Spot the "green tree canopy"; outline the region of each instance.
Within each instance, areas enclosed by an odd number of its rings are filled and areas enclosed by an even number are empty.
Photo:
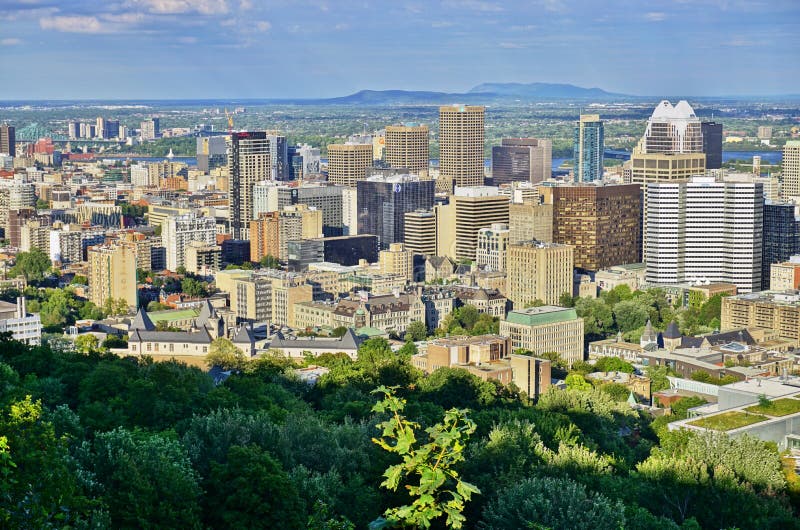
[[[8,274],[10,277],[23,276],[28,283],[36,284],[42,281],[52,265],[48,255],[38,248],[34,248],[28,252],[21,252],[17,254],[15,265],[9,270]]]

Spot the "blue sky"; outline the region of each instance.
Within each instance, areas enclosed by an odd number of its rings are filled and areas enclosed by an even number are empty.
[[[482,82],[562,82],[638,95],[759,95],[800,93],[800,0],[675,0],[647,1],[549,0],[505,1],[477,0],[0,0],[0,99],[145,98],[282,97],[324,97],[344,95],[363,89],[390,89],[464,91]]]

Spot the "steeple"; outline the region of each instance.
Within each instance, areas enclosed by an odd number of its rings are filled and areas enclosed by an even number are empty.
[[[129,328],[129,331],[154,331],[156,328],[152,321],[143,307],[140,307]]]

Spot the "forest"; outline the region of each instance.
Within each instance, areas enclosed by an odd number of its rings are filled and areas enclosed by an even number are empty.
[[[796,515],[800,491],[794,469],[783,463],[775,446],[753,439],[667,431],[664,424],[599,390],[581,387],[549,391],[534,403],[514,388],[476,378],[465,370],[445,368],[425,377],[409,364],[413,343],[394,353],[383,338],[364,341],[355,361],[341,354],[326,354],[312,361],[330,370],[311,385],[298,379],[292,361],[270,354],[238,364],[227,379],[214,378],[206,371],[178,363],[116,357],[95,343],[77,352],[55,352],[47,346],[28,346],[1,335],[0,352],[0,528],[294,528],[333,529],[372,528],[624,528],[628,529],[673,528],[800,528]]]

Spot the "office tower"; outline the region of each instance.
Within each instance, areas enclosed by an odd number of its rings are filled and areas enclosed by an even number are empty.
[[[293,241],[289,242],[287,249],[290,270],[302,270],[310,263],[323,261],[348,266],[356,266],[362,260],[372,263],[378,261],[379,250],[377,236],[368,234],[345,236]]]
[[[404,238],[405,248],[414,254],[430,256],[436,255],[436,217],[434,212],[430,210],[416,210],[418,211],[408,212],[405,215]]]
[[[773,127],[769,126],[759,126],[757,130],[757,137],[761,140],[768,140],[772,138],[773,131]]]
[[[492,182],[495,186],[515,182],[524,182],[537,183],[550,178],[552,174],[552,141],[547,139],[525,138],[502,139],[501,146],[493,146],[492,151]]]
[[[263,212],[281,211],[287,206],[298,204],[304,204],[322,211],[323,227],[323,232],[327,237],[343,235],[342,208],[342,192],[347,189],[341,186],[328,185],[316,183],[308,183],[298,186],[290,186],[285,183],[270,181],[260,181],[254,186],[253,205],[255,218]]]
[[[345,187],[342,190],[342,217],[343,235],[354,235],[358,234],[358,217],[357,194],[357,189]]]
[[[485,108],[481,106],[452,105],[439,107],[439,148],[440,152],[439,179],[445,181],[447,189],[451,190],[455,187],[480,186],[484,184],[484,118]]]
[[[499,195],[497,187],[483,186],[457,187],[451,199],[454,209],[455,235],[455,258],[460,259],[475,260],[479,229],[491,227],[495,223],[508,224],[509,214],[509,202],[507,197]]]
[[[304,143],[290,148],[292,155],[292,160],[297,160],[297,167],[293,167],[295,162],[290,163],[290,180],[296,180],[305,179],[320,174],[320,150]]]
[[[387,250],[383,250],[379,252],[379,269],[382,274],[389,274],[398,275],[404,277],[409,281],[413,281],[413,253],[404,247],[404,243],[392,243]]]
[[[13,157],[16,156],[15,137],[15,128],[6,124],[0,124],[0,153],[9,155]]]
[[[105,120],[103,130],[103,138],[108,139],[120,138],[120,124],[118,120]]]
[[[287,140],[285,136],[270,132],[267,132],[267,138],[269,142],[270,158],[270,179],[274,181],[288,181],[290,175],[288,155],[288,149]]]
[[[373,164],[373,150],[371,144],[345,143],[347,144],[333,144],[328,146],[328,182],[354,188],[357,182],[366,178],[367,171]]]
[[[174,272],[177,268],[185,265],[186,248],[190,241],[199,241],[211,245],[216,244],[216,220],[212,217],[200,217],[193,213],[167,217],[162,227],[162,241],[166,251],[166,265],[167,269]]]
[[[507,264],[506,295],[513,303],[515,309],[521,309],[538,300],[546,304],[557,305],[562,294],[566,293],[573,294],[573,246],[533,241],[526,241],[509,245],[507,253]]]
[[[253,262],[258,262],[267,255],[278,258],[280,251],[280,240],[279,219],[280,213],[277,211],[259,213],[258,218],[252,221],[249,227],[250,253],[249,260]]]
[[[722,159],[723,127],[722,123],[710,122],[701,122],[701,129],[703,144],[702,151],[706,156],[706,169],[720,169],[722,166]]]
[[[540,204],[536,202],[526,201],[521,203],[510,203],[509,208],[509,243],[516,243],[531,240],[536,240],[544,242],[553,242],[553,204]]]
[[[521,349],[533,352],[534,356],[540,355],[546,352],[557,352],[562,360],[571,365],[584,358],[584,322],[583,318],[578,317],[575,309],[549,305],[513,310],[499,323],[499,334],[511,338],[511,345],[514,350]]]
[[[201,171],[207,171],[212,168],[221,167],[227,165],[227,155],[226,136],[214,136],[198,137],[196,143],[197,168]]]
[[[792,203],[777,203],[765,202],[764,207],[762,264],[761,265],[761,290],[770,289],[770,277],[772,264],[787,262],[791,257],[800,253],[800,220],[796,213],[796,205]]]
[[[322,212],[314,208],[310,208],[304,204],[299,204],[295,205],[287,206],[279,213],[279,252],[277,256],[280,260],[285,262],[287,259],[287,242],[294,241],[319,238],[323,237],[322,228]]]
[[[117,301],[122,298],[129,307],[137,307],[137,280],[136,272],[137,266],[135,250],[130,246],[125,244],[106,244],[92,247],[88,249],[90,301],[99,307],[103,307],[107,300]]]
[[[641,225],[640,186],[636,184],[619,185],[578,184],[564,186],[542,187],[543,201],[553,206],[553,242],[574,246],[574,266],[588,271],[595,271],[617,265],[640,262],[641,236]]]
[[[647,234],[646,255],[646,281],[653,284],[674,284],[704,282],[734,283],[741,294],[760,290],[761,280],[764,202],[762,185],[758,183],[736,182],[717,182],[711,177],[694,177],[688,182],[648,183],[648,215],[645,230]]]
[[[603,179],[604,170],[604,126],[598,114],[581,115],[574,129],[573,144],[573,169],[575,182],[589,182]]]
[[[404,124],[405,125],[387,126],[385,136],[385,151],[384,160],[391,168],[407,168],[410,172],[426,176],[429,168],[429,129],[426,125]]]
[[[702,127],[691,106],[684,99],[674,106],[668,100],[662,100],[656,107],[648,121],[642,145],[643,153],[703,153],[703,140]]]
[[[269,179],[271,168],[270,143],[265,132],[261,131],[253,132],[235,132],[227,137],[230,210],[230,231],[234,239],[247,239],[248,235],[249,223],[254,217],[253,199],[254,187],[257,182]]]
[[[506,271],[506,265],[507,249],[509,241],[509,230],[508,225],[500,223],[496,223],[487,228],[479,229],[476,254],[476,265],[482,266],[491,271]]]
[[[78,122],[68,122],[68,137],[71,139],[75,139],[80,137],[81,124]]]
[[[150,140],[158,138],[160,135],[160,125],[159,118],[151,118],[141,122],[140,127],[140,135],[143,140]]]
[[[405,214],[415,210],[433,208],[435,182],[431,180],[421,180],[417,175],[405,174],[378,174],[357,182],[357,197],[358,233],[378,235],[380,248],[385,249],[392,243],[402,243],[405,236],[404,228]]]
[[[790,140],[785,143],[783,150],[783,164],[782,168],[783,184],[783,188],[782,195],[785,200],[790,200],[796,203],[800,200],[800,140]],[[2,144],[0,144],[0,151],[2,151]]]

